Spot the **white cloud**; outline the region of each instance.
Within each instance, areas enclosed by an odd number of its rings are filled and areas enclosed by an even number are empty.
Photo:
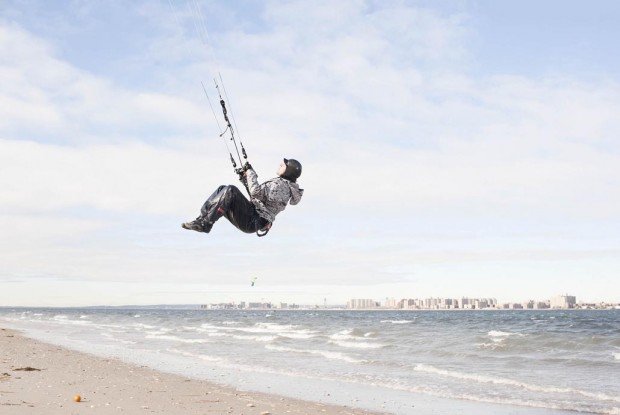
[[[318,4],[308,10],[306,3],[266,4],[260,29],[245,30],[243,25],[211,35],[241,131],[253,164],[264,178],[271,176],[281,156],[300,158],[305,168],[300,184],[307,189],[303,203],[283,213],[269,238],[250,240],[221,224],[207,239],[179,231],[179,221],[194,217],[205,196],[218,184],[235,181],[198,83],[214,64],[205,50],[197,50],[197,39],[180,37],[167,9],[142,6],[141,15],[163,25],[144,55],[126,57],[127,67],[156,66],[149,87],[126,87],[119,80],[90,73],[63,59],[53,44],[14,24],[0,23],[0,205],[10,216],[7,237],[23,242],[7,247],[1,264],[6,275],[59,275],[103,281],[223,280],[241,284],[250,271],[270,276],[272,284],[367,285],[378,279],[401,283],[411,276],[383,272],[395,264],[414,270],[415,278],[428,288],[446,265],[454,273],[461,263],[476,263],[481,274],[477,281],[475,266],[467,275],[476,282],[491,272],[481,265],[499,261],[526,274],[525,262],[535,269],[536,261],[563,260],[562,270],[573,266],[565,261],[572,255],[584,261],[605,256],[617,246],[604,224],[617,218],[620,202],[619,132],[620,88],[616,79],[582,81],[565,74],[539,79],[508,73],[480,79],[468,71],[470,30],[467,15],[442,15],[431,10],[401,5],[386,8],[356,1]],[[589,231],[612,241],[611,246],[600,244],[545,250],[562,238],[541,239],[539,225],[548,220],[577,224],[598,221]],[[495,249],[458,236],[455,229],[487,228],[500,221],[537,238],[527,250],[514,239]],[[447,241],[435,229],[455,223]],[[230,265],[230,252],[257,255],[236,257],[234,271]],[[431,231],[423,238],[409,233],[425,226]],[[75,209],[83,213],[84,219],[66,220]],[[295,280],[290,281],[290,268],[295,268]],[[494,285],[500,294],[505,282]],[[449,250],[436,246],[455,243]]]

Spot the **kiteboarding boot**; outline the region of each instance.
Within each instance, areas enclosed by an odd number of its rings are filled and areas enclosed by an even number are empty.
[[[193,221],[184,223],[182,224],[182,228],[199,232],[208,233],[210,232],[213,226],[213,222],[207,221],[201,217],[199,217]]]

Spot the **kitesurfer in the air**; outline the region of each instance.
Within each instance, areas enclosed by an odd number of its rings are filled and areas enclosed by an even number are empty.
[[[258,183],[257,175],[250,164],[246,162],[240,175],[240,179],[246,183],[251,198],[250,202],[237,187],[232,185],[220,186],[206,201],[202,207],[200,216],[194,220],[182,224],[183,228],[200,232],[209,233],[215,222],[224,215],[235,227],[246,233],[265,232],[269,230],[277,214],[285,209],[288,203],[295,205],[299,203],[303,193],[296,181],[301,175],[302,167],[298,160],[284,158],[277,171],[278,176],[261,184]]]

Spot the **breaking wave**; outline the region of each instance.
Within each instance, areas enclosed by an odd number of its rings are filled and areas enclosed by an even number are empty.
[[[278,346],[272,345],[266,345],[265,347],[270,350],[277,351],[285,352],[306,354],[319,355],[328,359],[340,360],[345,361],[351,363],[365,363],[368,361],[361,359],[357,359],[340,352],[327,351],[323,350],[307,349],[298,349],[287,347]]]
[[[476,382],[512,386],[535,392],[554,393],[577,394],[598,400],[620,402],[620,397],[611,396],[603,393],[596,393],[570,388],[564,388],[545,386],[534,385],[512,379],[497,377],[465,373],[438,368],[430,365],[422,364],[417,364],[414,369],[415,371],[435,374],[447,377]]]

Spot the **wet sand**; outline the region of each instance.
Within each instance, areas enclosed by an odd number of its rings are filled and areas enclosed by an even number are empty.
[[[243,392],[209,382],[156,371],[147,367],[128,364],[115,359],[102,358],[37,341],[20,335],[17,331],[0,328],[0,414],[44,414],[49,415],[114,414],[181,414],[185,415],[228,414],[244,415],[293,414],[359,415],[376,413],[344,407],[297,400],[263,393]],[[74,395],[81,395],[81,402],[74,402]]]

